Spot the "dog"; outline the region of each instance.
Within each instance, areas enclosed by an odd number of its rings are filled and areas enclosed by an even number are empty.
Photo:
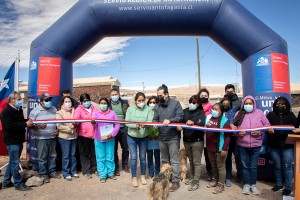
[[[172,168],[170,164],[163,164],[160,171],[159,175],[153,179],[151,184],[149,186],[149,192],[150,200],[167,200],[169,193],[169,186],[170,180],[172,173]]]
[[[179,150],[180,166],[180,173],[181,181],[185,182],[186,181],[187,173],[187,154],[185,150],[186,149],[181,149]]]

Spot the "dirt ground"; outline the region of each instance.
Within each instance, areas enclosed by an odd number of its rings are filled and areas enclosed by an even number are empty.
[[[148,187],[151,179],[147,179],[147,185],[141,185],[141,183],[137,189],[131,186],[131,175],[121,170],[121,176],[117,176],[117,181],[109,180],[105,183],[100,183],[99,178],[95,175],[90,179],[85,179],[80,172],[80,178],[69,182],[63,179],[51,179],[50,183],[45,184],[39,187],[33,187],[31,191],[25,192],[17,191],[13,188],[5,189],[0,190],[0,199],[3,200],[47,200],[70,200],[68,199],[77,200],[103,199],[120,200],[134,200],[149,199],[148,192]],[[202,162],[202,176],[199,189],[193,192],[188,191],[188,186],[183,183],[181,183],[178,191],[169,194],[169,200],[190,199],[205,199],[216,200],[218,199],[229,200],[241,199],[246,200],[251,199],[282,200],[281,193],[273,193],[271,189],[274,183],[259,181],[257,185],[261,191],[261,195],[259,196],[250,195],[246,196],[241,193],[241,184],[235,183],[234,180],[231,188],[225,188],[225,191],[221,194],[212,194],[212,189],[206,187],[207,182],[205,175],[206,172],[204,163],[204,156]],[[3,166],[3,158],[2,161],[0,159],[0,166]],[[1,175],[0,180],[4,179]],[[4,174],[4,168],[1,173]]]

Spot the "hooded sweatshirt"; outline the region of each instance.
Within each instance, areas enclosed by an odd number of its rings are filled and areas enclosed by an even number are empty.
[[[268,113],[267,117],[271,125],[291,125],[296,127],[297,125],[297,119],[293,112],[290,111],[291,107],[289,101],[284,97],[280,97],[275,100],[275,101],[273,105],[273,111],[269,113]],[[269,134],[268,137],[268,145],[273,148],[293,147],[293,145],[291,144],[285,144],[288,134],[293,134],[293,132],[289,130],[290,131],[279,130],[275,130],[274,134]],[[276,109],[276,105],[278,101],[280,101],[281,100],[286,102],[286,110],[284,113],[280,114],[279,113]]]
[[[251,96],[247,96],[242,100],[241,110],[236,113],[235,117],[236,117],[238,113],[245,109],[242,107],[244,107],[245,101],[250,98],[253,102],[253,111],[249,113],[246,112],[246,113],[240,126],[236,128],[241,129],[256,128],[266,126],[270,126],[270,124],[268,120],[264,114],[261,110],[256,108],[256,103],[253,97]],[[265,132],[261,131],[260,130],[260,134],[257,136],[253,136],[252,137],[251,132],[246,132],[244,136],[242,137],[238,136],[237,140],[237,144],[240,146],[250,148],[256,147],[260,147],[262,145],[263,139]]]

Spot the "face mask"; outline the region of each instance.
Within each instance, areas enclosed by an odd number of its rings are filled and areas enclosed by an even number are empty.
[[[117,95],[111,97],[112,101],[117,102],[119,100],[119,96]]]
[[[249,113],[253,111],[253,105],[244,105],[244,110]]]
[[[107,110],[107,106],[108,108],[107,104],[100,104],[99,106],[101,111],[103,111]]]
[[[212,117],[214,118],[218,118],[219,116],[219,112],[214,110],[212,110]]]
[[[228,111],[232,108],[228,105],[223,105],[223,108],[226,113]]]
[[[52,106],[52,101],[47,101],[49,102],[44,102],[44,107],[49,108]]]
[[[165,101],[164,96],[160,96],[159,95],[158,100],[160,103],[164,103]]]
[[[276,106],[276,111],[279,113],[284,113],[286,110],[286,106]]]
[[[137,105],[139,108],[143,108],[145,104],[143,101],[142,103],[138,103]]]
[[[190,103],[189,106],[189,110],[191,111],[196,110],[197,107],[196,104]]]
[[[201,102],[203,103],[207,103],[208,102],[208,98],[204,97],[201,97]]]
[[[152,103],[151,104],[150,102],[149,107],[153,109],[154,108],[156,104]]]
[[[87,101],[82,104],[84,106],[82,107],[89,108],[91,105],[91,101]]]
[[[15,107],[20,108],[22,105],[23,104],[22,100],[17,100],[15,106]]]
[[[230,92],[229,92],[224,95],[224,96],[229,98],[232,99],[234,94]]]
[[[68,103],[64,103],[64,107],[67,108],[71,108],[72,105],[71,102],[66,102]]]

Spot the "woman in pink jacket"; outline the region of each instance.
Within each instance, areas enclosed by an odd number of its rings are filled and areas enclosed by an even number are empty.
[[[114,158],[114,150],[115,140],[114,138],[117,134],[120,128],[120,123],[112,123],[92,122],[96,124],[95,126],[95,134],[94,139],[96,155],[97,164],[97,168],[100,180],[101,183],[105,183],[107,178],[114,180],[117,178],[114,176],[115,167]],[[118,120],[116,113],[108,108],[109,100],[106,98],[101,98],[99,101],[100,110],[93,113],[93,119],[101,119],[114,120]]]
[[[253,194],[258,195],[261,193],[256,187],[257,173],[258,162],[260,151],[262,145],[263,139],[265,132],[258,131],[246,132],[242,131],[237,133],[237,144],[239,147],[242,166],[243,190],[243,194],[248,195],[251,189]],[[245,129],[256,128],[266,126],[271,126],[268,120],[262,111],[256,108],[256,104],[255,99],[251,96],[247,96],[242,100],[241,110],[236,113],[234,124],[239,129]]]
[[[81,164],[82,166],[82,172],[85,178],[92,178],[92,173],[97,173],[96,159],[95,157],[94,136],[94,127],[90,122],[86,122],[84,123],[79,123],[78,126],[78,132],[79,136],[77,140],[78,140],[79,151]],[[77,119],[91,119],[94,112],[96,112],[97,108],[91,104],[91,100],[89,95],[86,93],[80,95],[80,101],[81,105],[79,105],[75,111],[74,118]]]

